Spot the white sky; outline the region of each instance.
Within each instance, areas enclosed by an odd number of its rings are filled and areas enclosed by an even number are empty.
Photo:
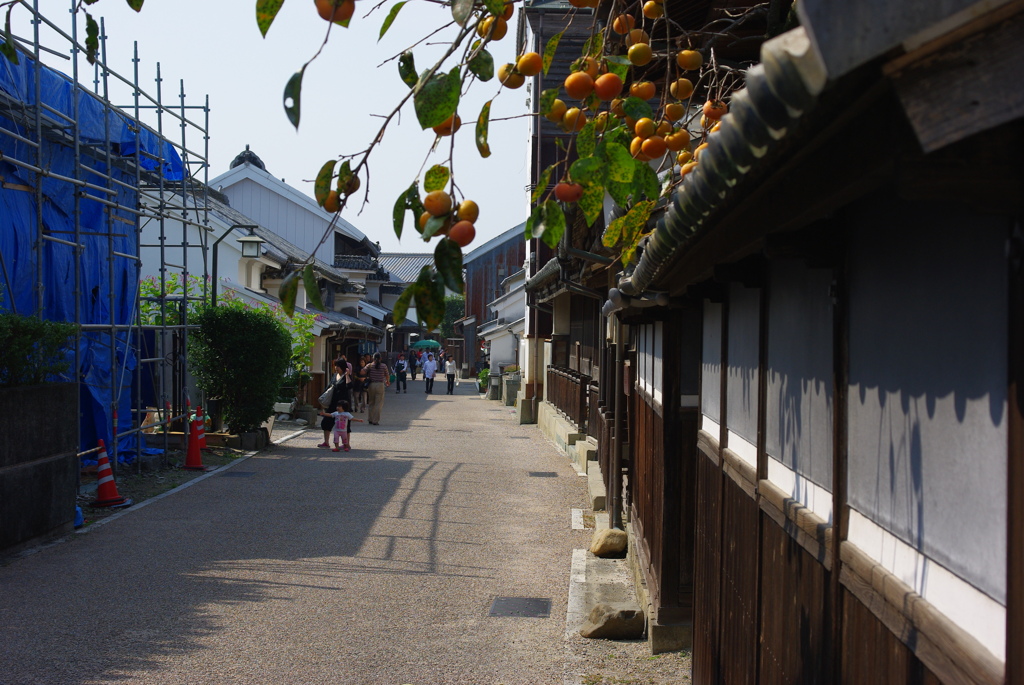
[[[184,81],[186,105],[202,105],[208,93],[210,102],[209,179],[218,176],[247,144],[262,159],[270,173],[312,196],[312,180],[323,163],[339,155],[356,153],[368,147],[383,120],[372,115],[387,115],[409,88],[399,79],[396,61],[377,67],[450,19],[450,10],[418,0],[406,4],[384,38],[378,43],[379,30],[394,0],[386,0],[382,8],[365,17],[374,0],[360,0],[349,29],[333,26],[329,42],[317,60],[307,68],[303,82],[302,119],[297,133],[282,108],[284,84],[317,50],[329,25],[319,17],[311,0],[290,0],[284,4],[264,40],[255,23],[255,0],[147,0],[141,14],[131,11],[124,0],[102,0],[89,8],[95,18],[105,17],[108,63],[113,70],[131,79],[133,41],[139,42],[141,88],[155,95],[156,62],[160,62],[164,104],[179,105],[180,81]],[[483,160],[476,151],[472,125],[483,103],[499,94],[496,78],[486,83],[474,83],[459,109],[464,125],[455,139],[454,179],[464,194],[481,206],[476,239],[467,251],[523,221],[527,216],[529,118],[500,121],[494,119],[527,113],[528,89],[504,90],[492,103],[490,133],[491,156]],[[423,164],[446,163],[450,148],[444,143],[427,158],[435,134],[419,129],[411,101],[402,110],[400,126],[390,125],[383,144],[374,149],[370,159],[370,177],[343,216],[387,251],[416,252],[434,250],[415,234],[408,214],[401,242],[395,236],[391,217],[395,198],[414,181]],[[514,60],[515,20],[506,37],[490,46],[497,65]],[[43,0],[48,19],[68,27],[70,1]],[[447,45],[413,49],[419,72],[432,65]],[[12,18],[15,35],[31,36],[25,10],[18,8]],[[164,134],[177,142],[182,137],[176,119],[164,117]],[[187,147],[202,153],[202,136],[194,129],[188,133]],[[42,44],[67,53],[67,44],[43,33]],[[45,63],[70,75],[70,60],[46,58]],[[132,104],[126,93],[111,90],[111,100],[122,107]],[[362,193],[369,184],[370,201],[360,213]],[[92,77],[84,58],[79,64],[91,88]],[[452,35],[451,30],[430,40],[436,45]],[[193,110],[188,115],[201,122],[201,112]],[[80,42],[84,43],[84,21],[80,22]]]

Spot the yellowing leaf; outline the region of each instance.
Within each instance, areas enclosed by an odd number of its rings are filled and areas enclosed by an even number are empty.
[[[256,16],[257,24],[262,36],[265,37],[271,25],[283,4],[283,0],[257,0],[256,5]],[[141,10],[142,0],[136,0],[139,7],[131,7],[137,11]],[[129,4],[132,5],[132,0],[129,0]]]
[[[333,172],[336,164],[336,160],[331,160],[323,164],[323,165],[318,173],[315,181],[314,190],[315,200],[322,207],[330,191],[331,181],[333,177]]]
[[[476,144],[481,157],[486,158],[490,156],[490,149],[487,141],[489,124],[489,114],[492,101],[488,101],[482,108],[476,124],[475,137]]]

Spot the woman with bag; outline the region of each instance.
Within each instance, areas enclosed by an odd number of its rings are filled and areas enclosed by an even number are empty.
[[[334,362],[334,374],[330,388],[331,394],[327,402],[325,409],[328,414],[338,411],[339,402],[350,402],[351,396],[351,367],[343,356]],[[335,421],[333,416],[327,415],[322,418],[321,427],[324,433],[324,441],[316,447],[323,448],[330,448],[330,435],[333,429]],[[349,433],[351,430],[351,423],[349,423]]]
[[[391,372],[388,366],[381,361],[381,355],[378,351],[373,357],[373,363],[367,367],[367,372],[369,403],[368,423],[372,425],[379,425],[381,412],[385,398],[385,390],[390,384],[390,376]]]

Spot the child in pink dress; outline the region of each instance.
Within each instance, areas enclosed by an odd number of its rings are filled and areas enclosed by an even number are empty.
[[[330,416],[334,417],[335,421],[333,428],[333,452],[339,452],[339,441],[343,446],[345,452],[350,451],[348,427],[349,421],[363,422],[363,419],[355,418],[349,411],[349,406],[347,402],[343,400],[339,402],[339,410],[334,412],[328,413],[320,411],[318,415],[325,416]]]

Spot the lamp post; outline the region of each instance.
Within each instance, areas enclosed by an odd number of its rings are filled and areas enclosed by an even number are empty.
[[[258,227],[256,225],[246,224],[235,224],[228,228],[214,243],[212,247],[213,271],[212,269],[213,290],[211,298],[212,306],[216,306],[217,301],[218,279],[218,248],[220,243],[237,228],[243,228],[252,231]],[[242,245],[242,251],[243,257],[259,257],[260,245],[265,241],[251,234],[239,240]]]

